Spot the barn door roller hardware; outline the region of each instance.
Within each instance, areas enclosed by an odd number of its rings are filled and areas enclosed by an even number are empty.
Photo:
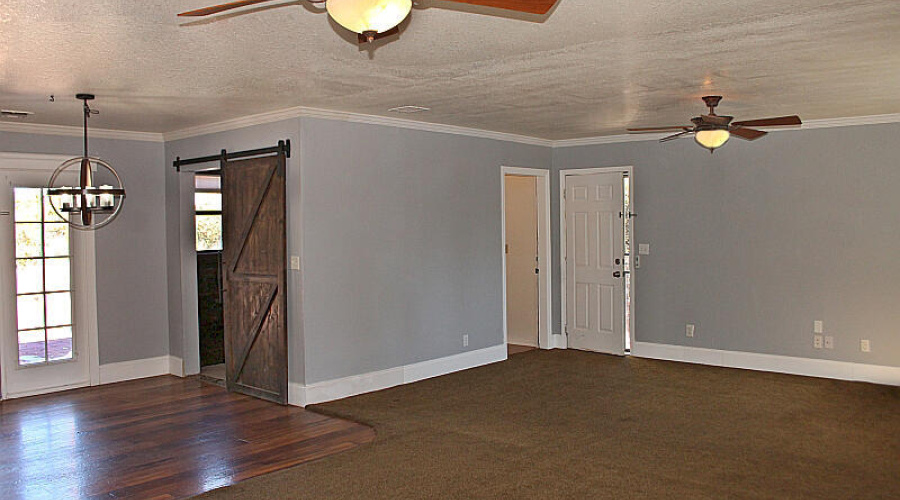
[[[226,149],[221,150],[220,154],[188,159],[182,159],[178,157],[173,161],[173,165],[176,170],[180,172],[182,166],[205,163],[226,161],[230,160],[275,154],[279,154],[284,153],[286,158],[290,158],[291,154],[291,145],[290,140],[283,140],[278,142],[278,146],[229,153]]]

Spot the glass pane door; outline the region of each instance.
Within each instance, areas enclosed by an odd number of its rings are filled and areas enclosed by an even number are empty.
[[[50,206],[43,189],[36,188],[15,187],[14,192],[16,287],[16,311],[19,366],[31,366],[74,359],[74,350],[71,278],[71,259],[69,226]]]

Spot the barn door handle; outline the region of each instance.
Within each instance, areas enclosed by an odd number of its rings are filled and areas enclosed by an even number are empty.
[[[620,278],[621,276],[621,272],[619,271],[614,271],[613,273],[613,277],[616,278]]]

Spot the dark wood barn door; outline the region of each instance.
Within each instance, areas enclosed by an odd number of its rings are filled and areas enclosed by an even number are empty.
[[[224,315],[226,382],[228,390],[254,396],[283,404],[287,403],[287,342],[285,158],[280,154],[276,156],[222,162],[224,273]]]

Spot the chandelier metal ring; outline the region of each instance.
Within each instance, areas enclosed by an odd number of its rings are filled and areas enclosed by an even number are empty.
[[[63,162],[54,172],[49,180],[47,192],[49,203],[56,215],[67,221],[70,226],[79,230],[93,230],[101,228],[112,222],[119,214],[124,204],[125,194],[125,186],[119,175],[111,165],[102,159],[91,157],[76,157]],[[80,167],[85,160],[102,167],[112,174],[116,181],[117,187],[55,187],[57,179],[65,171],[74,166]],[[83,212],[85,209],[92,214],[110,214],[101,221],[94,223],[91,216],[91,224],[76,223],[64,214]],[[59,208],[54,200],[58,202],[61,198],[69,196],[72,202],[67,208],[65,204]],[[110,199],[110,203],[103,202]]]

